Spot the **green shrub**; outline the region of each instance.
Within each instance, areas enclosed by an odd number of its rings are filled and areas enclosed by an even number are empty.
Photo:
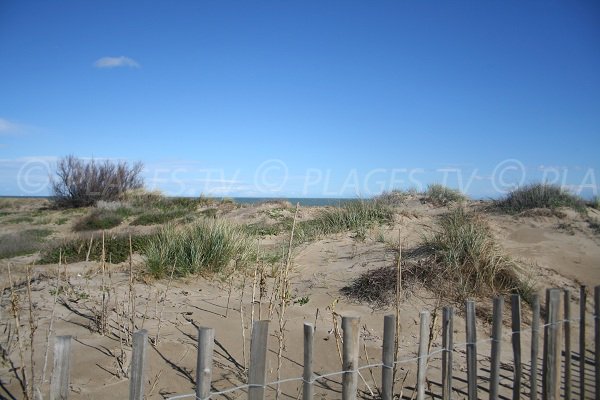
[[[447,205],[454,202],[459,202],[463,201],[467,199],[467,197],[459,191],[454,189],[449,188],[440,184],[432,184],[427,187],[425,194],[425,199],[430,202],[436,205]]]
[[[222,220],[206,219],[201,219],[191,225],[178,229],[173,225],[168,225],[160,229],[156,236],[150,239],[145,251],[149,271],[156,277],[168,275],[173,267],[176,276],[183,276],[194,273],[217,272],[225,271],[235,261],[242,263],[249,261],[254,249],[254,242],[241,226],[234,225]]]
[[[90,251],[90,260],[101,261],[102,255],[102,235],[86,236],[62,240],[53,244],[42,251],[41,256],[40,263],[44,264],[57,263],[59,259],[59,255],[62,250],[63,262],[70,262],[86,261],[87,252]],[[104,244],[106,261],[110,261],[113,263],[119,263],[128,260],[130,251],[129,242],[129,235],[125,234],[120,234],[116,235],[105,235]],[[134,252],[141,252],[152,235],[132,235],[132,248]]]
[[[495,202],[495,206],[503,212],[512,213],[517,213],[536,208],[545,208],[552,209],[560,207],[569,207],[581,212],[585,212],[585,203],[581,198],[563,190],[560,186],[543,183],[537,183],[535,184],[527,185],[509,192],[505,197]]]
[[[7,258],[34,253],[40,249],[42,243],[46,237],[50,235],[54,231],[47,229],[31,229],[12,233],[0,235],[0,258]]]
[[[78,231],[101,230],[110,229],[121,224],[124,218],[119,212],[110,210],[100,209],[93,210],[87,215],[82,218],[74,225],[73,230]]]

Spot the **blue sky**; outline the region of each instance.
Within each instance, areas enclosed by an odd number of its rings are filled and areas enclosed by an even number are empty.
[[[364,197],[396,187],[422,187],[435,181],[448,184],[476,197],[494,197],[519,184],[539,180],[560,184],[586,196],[597,195],[600,178],[600,4],[594,1],[495,1],[473,2],[407,1],[24,1],[0,1],[0,195],[48,193],[47,176],[57,158],[65,155],[144,161],[147,185],[174,195]]]

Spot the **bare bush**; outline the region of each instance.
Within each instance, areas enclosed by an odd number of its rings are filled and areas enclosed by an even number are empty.
[[[56,175],[51,177],[51,187],[54,204],[59,207],[82,207],[94,205],[98,200],[115,201],[127,190],[143,188],[143,179],[140,175],[144,165],[140,162],[130,165],[126,162],[115,162],[108,160],[99,163],[94,160],[86,161],[70,155],[59,160],[57,164]]]

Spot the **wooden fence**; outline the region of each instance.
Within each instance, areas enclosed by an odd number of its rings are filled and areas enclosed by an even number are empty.
[[[315,382],[326,377],[342,375],[342,400],[356,399],[360,369],[381,367],[381,399],[391,400],[393,392],[393,369],[395,364],[411,361],[417,362],[416,400],[425,399],[428,359],[435,354],[442,354],[442,371],[441,398],[445,400],[453,399],[453,354],[458,345],[453,342],[453,307],[444,307],[442,323],[442,348],[428,353],[430,314],[426,311],[421,312],[418,356],[411,359],[394,361],[394,343],[396,324],[394,315],[385,315],[381,363],[359,367],[359,317],[342,317],[343,341],[343,357],[342,370],[320,375],[313,373],[313,324],[304,323],[304,360],[302,377],[266,383],[269,321],[256,321],[252,330],[248,384],[217,392],[211,392],[212,364],[215,332],[213,328],[202,327],[198,329],[198,347],[195,392],[171,397],[171,400],[192,398],[204,400],[239,390],[246,390],[248,400],[264,400],[266,387],[293,381],[302,381],[302,400],[313,399]],[[571,365],[571,331],[573,322],[579,322],[579,398],[585,398],[586,388],[594,388],[594,399],[600,400],[600,329],[600,286],[594,287],[594,378],[587,382],[585,372],[586,286],[580,287],[580,318],[571,319],[570,290],[548,289],[546,293],[546,318],[544,326],[540,322],[540,303],[537,295],[532,298],[531,354],[529,382],[523,382],[521,335],[521,300],[518,295],[511,296],[511,339],[514,363],[512,393],[513,400],[522,398],[523,383],[530,385],[530,400],[537,400],[540,387],[542,400],[573,399],[573,379]],[[500,377],[504,298],[495,297],[493,303],[492,337],[483,341],[491,341],[491,360],[488,392],[490,399],[498,399]],[[468,400],[478,399],[477,354],[477,342],[475,303],[469,299],[466,303],[466,343],[460,344],[466,346]],[[54,367],[51,386],[51,399],[66,399],[69,391],[69,368],[70,336],[58,336],[55,342]],[[144,398],[144,372],[148,334],[145,329],[134,333],[131,366],[129,400],[140,400]],[[538,337],[543,327],[542,365],[538,365],[539,346]],[[538,372],[541,367],[542,380],[538,383]]]

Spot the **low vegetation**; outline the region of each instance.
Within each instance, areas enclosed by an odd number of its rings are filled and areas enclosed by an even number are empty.
[[[168,276],[172,269],[176,276],[184,276],[189,274],[223,272],[235,263],[242,265],[250,260],[254,250],[255,243],[242,227],[221,220],[209,219],[201,219],[191,225],[178,228],[171,224],[161,228],[157,234],[150,239],[144,251],[147,258],[147,265],[150,272],[157,277]]]
[[[59,256],[62,252],[63,262],[71,263],[88,260],[101,261],[102,257],[102,234],[97,235],[84,235],[73,238],[66,239],[56,242],[42,250],[39,263],[44,264],[57,263],[59,260]],[[128,233],[121,233],[116,235],[105,235],[104,240],[104,252],[106,261],[114,263],[119,263],[128,260],[130,254],[129,237]],[[132,235],[132,250],[139,253],[144,250],[152,235]]]
[[[384,192],[374,198],[374,200],[382,204],[390,206],[398,206],[403,205],[411,193],[411,192],[398,189],[393,190],[388,192]]]
[[[304,242],[312,240],[320,236],[336,233],[354,231],[359,233],[376,225],[393,222],[394,211],[388,206],[375,200],[358,200],[344,203],[336,207],[331,207],[324,210],[314,219],[299,222],[296,227],[295,237],[298,242]]]
[[[479,215],[469,213],[462,208],[458,208],[440,217],[439,227],[429,235],[424,237],[422,245],[407,254],[402,266],[403,285],[418,283],[454,301],[461,302],[470,297],[485,297],[498,294],[519,293],[527,302],[531,297],[532,290],[528,283],[522,280],[519,273],[521,266],[503,253],[492,235],[488,225]],[[345,294],[356,299],[381,305],[389,303],[396,280],[396,267],[392,266],[369,271],[343,290]]]
[[[467,200],[467,197],[458,190],[452,189],[440,184],[432,184],[427,187],[425,194],[425,200],[435,205],[442,206],[447,205],[451,203],[460,202]]]
[[[503,198],[495,202],[495,207],[500,210],[507,213],[518,213],[529,210],[539,208],[555,209],[561,207],[566,207],[574,209],[580,212],[585,212],[585,202],[579,197],[563,189],[557,185],[542,183],[537,183],[521,187],[510,192]]]
[[[122,223],[126,213],[105,209],[94,209],[87,215],[78,220],[73,227],[73,230],[78,231],[103,230],[114,228]]]
[[[162,224],[170,222],[187,214],[186,210],[182,209],[177,209],[169,211],[154,210],[143,213],[134,219],[131,223],[131,225],[151,225]]]
[[[0,258],[7,258],[30,254],[34,253],[40,249],[45,239],[52,234],[52,230],[46,229],[29,229],[13,233],[9,233],[0,235]]]

